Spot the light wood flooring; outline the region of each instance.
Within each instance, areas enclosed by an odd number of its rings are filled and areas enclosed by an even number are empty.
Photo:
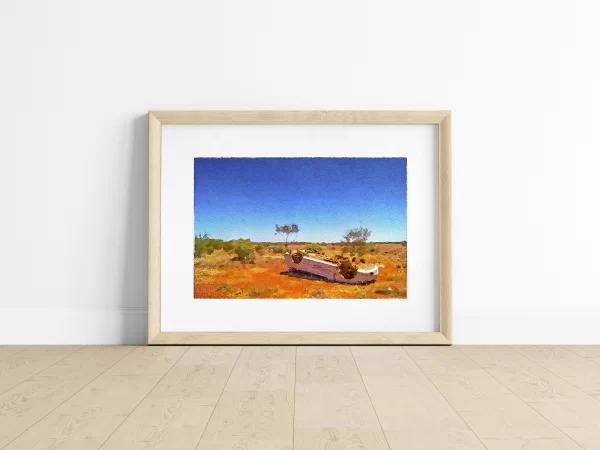
[[[298,449],[315,450],[367,449],[438,450],[517,450],[600,449],[600,346],[510,346],[398,347],[256,347],[0,346],[0,448],[12,450],[34,449],[105,450],[153,449],[250,450]]]

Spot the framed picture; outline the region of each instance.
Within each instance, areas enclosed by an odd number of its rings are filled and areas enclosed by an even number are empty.
[[[447,345],[451,343],[451,120],[450,111],[150,111],[149,116],[149,195],[148,344],[292,344]]]

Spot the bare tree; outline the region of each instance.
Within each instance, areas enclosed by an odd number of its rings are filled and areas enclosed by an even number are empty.
[[[347,231],[343,238],[347,244],[355,251],[360,247],[364,246],[371,234],[371,232],[368,228],[358,227]]]
[[[280,234],[285,235],[285,245],[287,248],[289,236],[291,234],[295,234],[297,238],[297,234],[300,230],[297,224],[283,225],[281,226],[276,224],[275,229],[275,234]]]

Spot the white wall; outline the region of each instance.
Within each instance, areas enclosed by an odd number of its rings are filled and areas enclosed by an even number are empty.
[[[600,212],[599,205],[600,117],[599,7],[595,1],[361,1],[94,1],[1,0],[0,5],[0,204],[0,343],[95,343],[144,342],[146,327],[147,109],[452,109],[454,157],[454,322],[456,343],[600,343]]]

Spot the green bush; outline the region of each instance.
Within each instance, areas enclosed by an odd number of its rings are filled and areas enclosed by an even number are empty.
[[[195,237],[194,248],[194,257],[200,257],[204,254],[208,253],[207,249],[210,247],[215,248],[212,244],[213,240],[209,239],[209,237],[207,233],[197,235]]]
[[[211,239],[209,243],[210,246],[215,250],[221,250],[223,247],[223,241],[220,239]]]
[[[262,255],[264,255],[265,251],[265,247],[263,245],[259,244],[254,246],[254,250],[257,254]]]
[[[249,239],[242,239],[233,241],[232,250],[233,253],[236,253],[239,259],[243,259],[250,255],[253,251],[253,245]]]
[[[222,244],[223,251],[224,250],[229,253],[233,251],[233,242],[235,241],[227,241]]]
[[[322,246],[318,244],[314,243],[312,243],[306,245],[305,250],[309,252],[313,252],[318,253],[322,251]]]
[[[211,255],[214,251],[214,248],[213,247],[209,245],[210,246],[206,246],[205,251],[207,255]]]

